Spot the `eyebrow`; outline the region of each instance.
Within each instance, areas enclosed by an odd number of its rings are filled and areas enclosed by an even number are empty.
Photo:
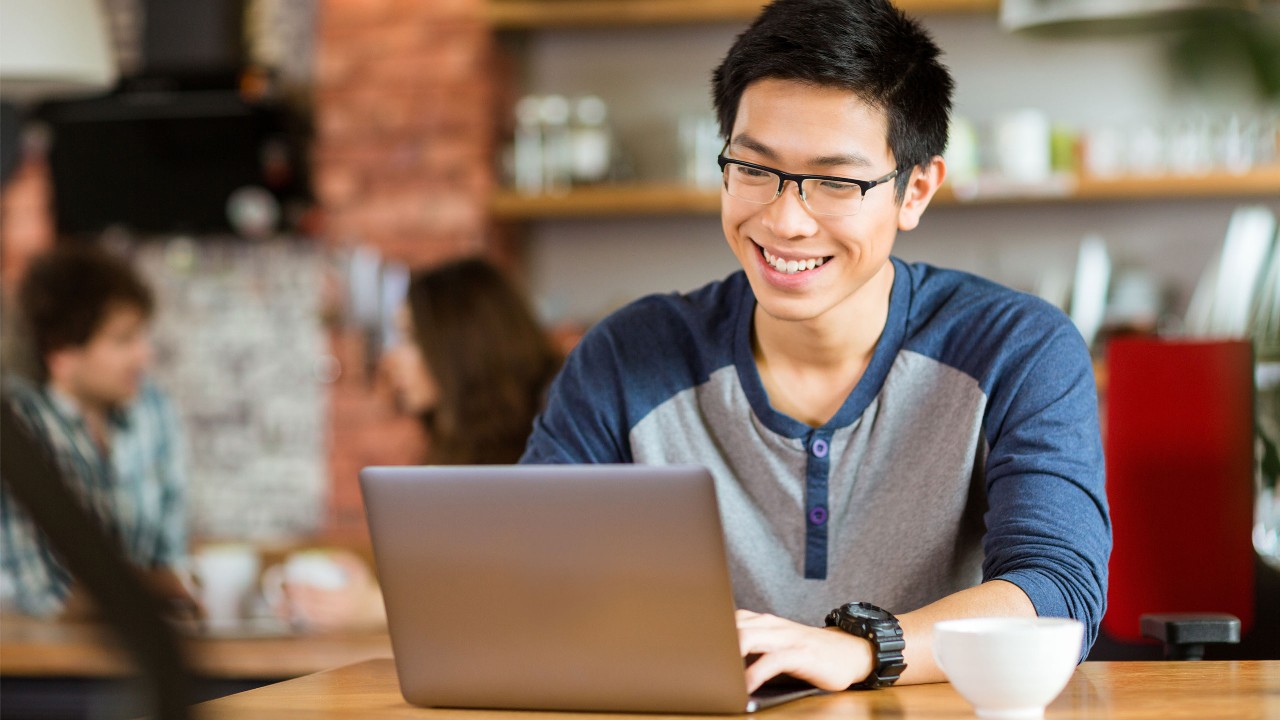
[[[842,166],[870,167],[874,164],[865,156],[856,152],[840,154],[826,155],[813,158],[808,161],[808,165],[823,168]],[[748,134],[743,133],[737,136],[730,142],[730,146],[745,149],[758,154],[773,162],[778,161],[779,157],[775,152],[763,143]]]

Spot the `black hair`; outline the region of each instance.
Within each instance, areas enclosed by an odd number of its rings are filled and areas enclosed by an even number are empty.
[[[48,380],[47,358],[50,353],[69,347],[82,347],[91,341],[107,318],[107,309],[121,306],[133,308],[150,318],[154,303],[151,290],[127,262],[96,246],[75,244],[60,246],[35,258],[27,270],[19,290],[18,299],[21,312],[32,341],[40,381]]]
[[[768,5],[746,31],[740,34],[713,75],[713,101],[723,137],[729,140],[742,94],[749,85],[761,79],[784,79],[849,90],[886,114],[888,140],[899,174],[896,186],[897,200],[902,201],[912,168],[924,165],[945,150],[954,81],[939,59],[941,51],[921,25],[886,0],[776,0]]]

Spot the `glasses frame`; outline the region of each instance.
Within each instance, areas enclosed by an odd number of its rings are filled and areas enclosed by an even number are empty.
[[[896,178],[899,172],[896,168],[880,178],[873,180],[863,180],[837,176],[789,173],[771,167],[737,159],[726,157],[722,151],[717,158],[726,192],[728,188],[728,179],[725,175],[726,166],[733,164],[771,173],[780,178],[774,197],[766,201],[760,202],[739,197],[735,195],[730,196],[742,201],[760,205],[769,205],[782,195],[787,181],[795,182],[801,199],[806,209],[815,214],[836,217],[848,217],[856,214],[861,207],[848,215],[817,212],[810,206],[804,188],[803,181],[811,179],[836,181],[859,185],[863,198],[870,189]]]

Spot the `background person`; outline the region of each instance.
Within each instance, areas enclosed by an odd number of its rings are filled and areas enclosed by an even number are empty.
[[[526,302],[499,270],[484,260],[472,258],[413,274],[405,303],[396,317],[402,343],[388,354],[387,368],[400,407],[421,417],[430,440],[429,464],[513,464],[522,454],[536,415],[545,403],[547,389],[562,361]]]
[[[55,462],[87,508],[117,542],[128,559],[142,571],[151,588],[183,611],[199,612],[180,575],[187,549],[186,472],[179,420],[169,400],[145,378],[153,355],[148,333],[153,307],[151,291],[127,263],[93,246],[73,246],[54,249],[33,261],[19,289],[18,304],[36,356],[37,377],[32,381],[10,376],[5,382],[6,399]],[[87,609],[73,582],[21,508],[15,505],[7,491],[0,491],[0,571],[7,595],[4,603],[35,615],[75,614]]]

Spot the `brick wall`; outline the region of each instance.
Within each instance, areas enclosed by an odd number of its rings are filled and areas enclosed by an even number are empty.
[[[31,258],[54,243],[51,176],[44,143],[28,138],[23,147],[20,162],[0,193],[0,309],[0,365],[6,373],[30,374],[36,370],[27,350],[12,308],[18,284]]]
[[[30,257],[53,245],[54,227],[52,213],[52,192],[50,172],[43,143],[27,142],[21,162],[7,182],[0,197],[0,282],[7,293],[12,291],[24,272]]]
[[[491,31],[483,17],[483,0],[324,0],[319,7],[315,41],[313,180],[323,217],[323,240],[332,250],[370,244],[386,258],[415,268],[432,265],[463,254],[485,253],[508,267],[516,264],[514,245],[489,229],[485,206],[492,182],[495,78]],[[356,476],[360,467],[371,464],[405,464],[419,462],[428,448],[415,419],[398,416],[365,367],[366,349],[360,334],[335,321],[330,330],[333,352],[344,368],[329,397],[329,475],[332,487],[324,535],[360,543],[366,535]],[[11,291],[31,255],[51,245],[56,234],[51,213],[52,186],[43,148],[37,142],[4,190],[0,212],[0,271],[4,290]]]
[[[336,247],[363,244],[377,248],[385,258],[421,268],[464,254],[496,251],[487,229],[486,201],[493,179],[491,32],[483,18],[483,0],[324,0],[319,18],[314,97],[315,117],[314,184],[323,212],[326,241]],[[333,332],[334,352],[345,372],[332,389],[330,470],[333,483],[328,533],[359,538],[365,529],[355,476],[362,465],[418,463],[427,449],[415,420],[396,416],[375,383],[362,369],[365,349],[358,334],[337,328]]]

